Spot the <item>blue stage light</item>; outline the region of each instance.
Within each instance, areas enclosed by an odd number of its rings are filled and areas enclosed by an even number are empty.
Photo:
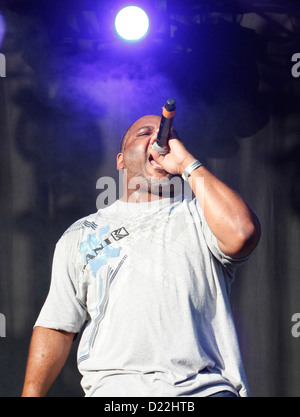
[[[127,41],[138,41],[142,39],[147,35],[149,30],[150,24],[149,18],[146,12],[141,8],[137,6],[125,6],[118,12],[115,21],[115,28],[118,35],[123,39]]]
[[[0,13],[0,46],[1,48],[2,41],[4,37],[5,33],[5,21],[2,15]]]

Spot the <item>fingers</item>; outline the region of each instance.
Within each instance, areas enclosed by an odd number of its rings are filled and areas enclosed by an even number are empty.
[[[176,139],[180,140],[180,138],[177,132],[174,128],[171,128],[170,135],[170,139]]]

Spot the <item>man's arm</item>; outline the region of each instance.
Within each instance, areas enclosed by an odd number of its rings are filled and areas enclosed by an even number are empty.
[[[63,367],[69,355],[75,334],[66,332],[49,329],[41,327],[36,327],[33,332],[31,341],[22,397],[44,397],[59,374]]]
[[[250,254],[258,243],[260,237],[261,231],[260,223],[257,217],[242,198],[229,187],[217,178],[208,170],[203,165],[192,172],[188,179],[190,185],[195,195],[203,210],[205,218],[212,232],[217,238],[219,246],[223,253],[234,258],[242,258]],[[184,171],[196,158],[190,154],[182,142],[175,137],[169,141],[170,152],[165,155],[159,155],[156,151],[152,150],[152,155],[155,161],[159,163],[168,173],[182,175]]]
[[[195,195],[203,210],[205,218],[212,232],[217,238],[218,244],[223,253],[234,258],[243,258],[250,254],[256,246],[259,240],[261,232],[261,227],[258,218],[242,198],[234,191],[216,177],[208,170],[204,166],[200,166],[189,175],[188,181]],[[189,164],[184,165],[186,168]]]

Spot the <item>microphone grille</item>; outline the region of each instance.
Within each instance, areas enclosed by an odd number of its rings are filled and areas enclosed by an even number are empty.
[[[176,108],[176,103],[174,99],[170,98],[169,100],[168,98],[166,105],[165,104],[165,109],[168,111],[174,111]]]

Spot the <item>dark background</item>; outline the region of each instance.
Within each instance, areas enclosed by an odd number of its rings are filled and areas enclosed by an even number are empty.
[[[291,397],[300,395],[300,339],[292,336],[292,316],[300,311],[300,78],[292,76],[292,56],[300,51],[300,7],[298,1],[272,1],[170,0],[139,1],[149,12],[154,22],[148,38],[139,44],[124,45],[114,34],[112,26],[115,13],[123,3],[119,1],[47,0],[2,1],[0,5],[0,36],[4,21],[6,29],[0,51],[6,58],[6,77],[0,78],[0,216],[1,244],[0,311],[6,318],[6,338],[0,338],[0,396],[18,397],[21,393],[32,327],[48,292],[52,258],[55,243],[68,226],[79,218],[96,211],[96,200],[101,191],[95,187],[100,176],[118,177],[115,167],[115,158],[121,137],[128,126],[140,116],[151,113],[158,114],[168,98],[173,97],[177,101],[176,128],[191,151],[220,178],[242,194],[261,219],[263,233],[260,244],[248,264],[240,268],[232,293],[232,306],[252,396]],[[76,341],[71,355],[62,373],[50,391],[48,396],[83,396],[76,364]]]

